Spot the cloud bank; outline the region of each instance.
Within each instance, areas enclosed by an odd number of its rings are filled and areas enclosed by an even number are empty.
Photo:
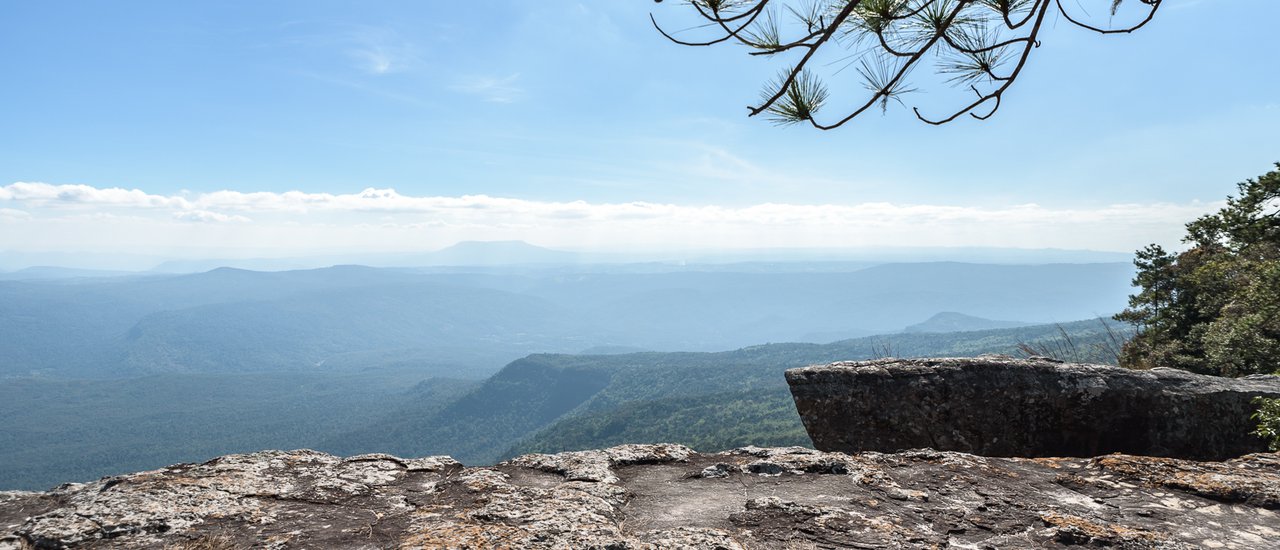
[[[226,190],[201,193],[154,194],[143,190],[46,183],[19,182],[0,187],[0,250],[159,250],[219,248],[250,253],[300,254],[339,250],[418,251],[443,247],[458,241],[520,239],[547,246],[583,248],[668,247],[760,248],[765,247],[966,246],[1085,249],[1131,251],[1152,241],[1175,246],[1186,222],[1222,206],[1219,202],[1115,204],[1086,208],[1059,208],[1035,204],[992,206],[887,203],[827,204],[766,203],[738,206],[627,202],[544,201],[484,195],[418,196],[373,187],[355,193],[249,192]]]

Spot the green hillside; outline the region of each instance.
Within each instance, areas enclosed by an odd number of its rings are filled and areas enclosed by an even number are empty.
[[[509,457],[529,453],[547,453],[612,446],[627,443],[680,443],[699,450],[721,450],[750,445],[767,446],[810,446],[811,442],[797,414],[789,392],[770,387],[755,390],[686,397],[630,402],[611,409],[574,415],[566,418],[506,451],[502,456]]]
[[[0,489],[43,489],[65,481],[83,481],[110,474],[155,468],[178,462],[201,461],[221,454],[271,448],[312,448],[342,454],[385,452],[406,456],[448,454],[473,465],[524,452],[592,448],[626,442],[671,441],[709,450],[752,444],[804,444],[806,440],[782,376],[784,369],[815,363],[882,356],[969,355],[991,352],[1016,353],[1021,342],[1065,350],[1063,331],[1072,338],[1078,351],[1108,339],[1098,320],[1063,325],[945,334],[898,334],[849,340],[828,344],[769,344],[716,353],[650,352],[615,355],[536,354],[516,360],[485,381],[434,377],[423,382],[424,373],[439,372],[428,349],[341,354],[332,370],[265,373],[171,373],[107,380],[72,380],[42,377],[7,378],[0,385],[0,415],[8,421],[0,429]]]
[[[409,455],[448,454],[468,464],[490,463],[523,452],[550,452],[598,447],[622,442],[661,441],[684,443],[700,450],[717,450],[752,443],[804,443],[804,434],[782,374],[786,369],[826,362],[893,356],[969,356],[987,353],[1024,354],[1023,345],[1063,353],[1065,359],[1106,362],[1111,337],[1101,320],[945,334],[907,333],[847,340],[828,344],[769,344],[716,353],[640,353],[620,355],[535,355],[516,361],[447,407],[427,415],[396,411],[367,427],[329,438],[320,448],[342,453],[385,451]],[[385,431],[387,421],[396,425],[396,434],[416,434],[408,440]]]

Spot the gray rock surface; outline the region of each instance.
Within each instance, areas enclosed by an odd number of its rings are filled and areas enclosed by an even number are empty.
[[[1074,547],[1270,549],[1280,547],[1280,454],[1257,454],[1230,461],[1208,463],[1117,455],[1089,458],[1030,459],[992,458],[933,450],[849,455],[798,448],[749,448],[704,455],[677,445],[629,445],[604,450],[521,457],[492,467],[466,468],[446,457],[405,459],[380,454],[341,458],[310,451],[252,453],[60,487],[44,493],[0,492],[0,548],[154,548],[158,549],[313,548],[755,549],[760,548],[1064,548]]]
[[[1173,369],[1138,371],[1100,365],[1070,364],[1044,359],[1021,360],[1003,356],[986,356],[978,358],[883,360],[835,363],[790,370],[785,373],[799,412],[815,447],[828,451],[855,452],[868,450],[886,452],[915,448],[930,448],[993,456],[1096,456],[1112,452],[1203,460],[1219,460],[1267,450],[1264,441],[1250,434],[1257,423],[1250,418],[1256,407],[1251,401],[1257,396],[1280,397],[1280,376],[1257,376],[1235,379],[1206,376]]]

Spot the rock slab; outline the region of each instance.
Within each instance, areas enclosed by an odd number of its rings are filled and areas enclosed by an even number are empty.
[[[785,373],[799,413],[816,448],[844,452],[872,451],[889,452],[915,448],[929,448],[992,456],[1050,457],[1055,456],[1091,457],[1116,452],[1137,455],[1205,460],[1221,460],[1267,450],[1265,442],[1249,433],[1254,429],[1255,396],[1280,397],[1280,376],[1256,376],[1234,379],[1200,375],[1173,369],[1132,370],[1102,365],[1070,364],[1039,358],[1024,360],[1003,356],[987,356],[975,358],[897,359],[834,363],[789,370]]]
[[[678,445],[628,445],[609,449],[522,457],[490,467],[467,468],[446,457],[407,459],[381,454],[342,458],[312,451],[264,451],[59,487],[44,493],[0,492],[0,549],[103,548],[202,550],[251,548],[645,549],[987,548],[1272,549],[1280,547],[1280,454],[1256,454],[1221,463],[1116,455],[1093,458],[1026,459],[986,457],[933,450],[896,453],[826,453],[803,448],[746,448],[704,455]]]

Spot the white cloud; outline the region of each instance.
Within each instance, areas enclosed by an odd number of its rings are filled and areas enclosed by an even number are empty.
[[[26,234],[46,236],[50,247],[112,246],[116,242],[161,247],[203,242],[230,247],[273,247],[299,254],[326,247],[416,250],[448,245],[458,240],[523,239],[555,246],[853,247],[862,246],[974,246],[1082,248],[1128,252],[1153,241],[1175,247],[1186,222],[1220,207],[1221,203],[1155,203],[1107,205],[1089,208],[1059,208],[1035,204],[984,206],[872,202],[853,204],[765,203],[740,207],[641,202],[542,201],[484,195],[442,196],[404,195],[393,189],[369,188],[353,194],[223,191],[167,195],[129,189],[22,182],[0,187],[0,217],[31,228]],[[0,231],[0,247],[37,243],[14,236],[23,231]]]
[[[0,221],[13,220],[22,220],[30,218],[30,214],[25,211],[14,209],[4,208],[0,208]]]
[[[512,103],[518,101],[524,96],[524,89],[517,85],[520,78],[519,72],[504,77],[482,76],[471,76],[460,79],[452,86],[452,90],[480,97],[486,101],[497,103]]]
[[[185,205],[185,200],[179,197],[152,195],[137,189],[128,190],[120,188],[98,188],[85,185],[51,185],[43,183],[18,182],[0,188],[0,201],[15,201],[43,205],[108,205],[157,208],[178,207]]]
[[[172,217],[177,220],[194,222],[211,223],[244,222],[250,222],[249,218],[239,215],[231,215],[203,210],[184,210],[172,213]]]

